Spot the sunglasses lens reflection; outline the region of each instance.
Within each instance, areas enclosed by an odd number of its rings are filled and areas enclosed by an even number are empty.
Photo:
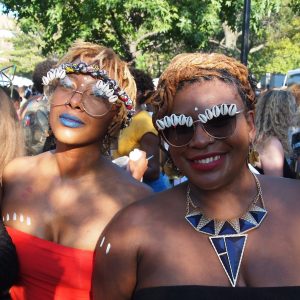
[[[83,106],[85,110],[88,114],[95,115],[102,115],[108,113],[111,109],[113,104],[108,101],[108,100],[98,96],[93,95],[90,91],[86,91],[83,95],[82,100]]]
[[[189,127],[185,125],[179,125],[170,127],[163,130],[163,135],[167,143],[171,145],[179,147],[187,145],[193,138],[196,126],[201,126],[207,134],[217,139],[223,139],[228,137],[233,134],[236,127],[236,116],[229,116],[221,116],[217,118],[213,118],[212,120],[207,121],[207,123],[195,122],[193,126]]]
[[[185,125],[176,125],[178,126],[167,128],[163,131],[166,140],[170,145],[181,146],[185,145],[189,143],[193,137],[194,133],[194,126],[189,127]]]
[[[236,126],[236,116],[231,116],[225,115],[227,116],[221,116],[217,118],[214,118],[206,123],[202,124],[203,127],[206,132],[210,135],[215,138],[219,138],[220,139],[228,137],[233,134],[234,131]]]
[[[73,97],[78,97],[78,102],[82,104],[83,109],[85,110],[87,114],[94,116],[101,116],[109,112],[112,108],[112,103],[102,97],[94,95],[90,89],[83,92],[76,91],[71,88],[65,87],[59,84],[55,89],[54,94],[50,98],[50,102],[52,106],[56,106],[65,105],[66,103],[70,103]]]

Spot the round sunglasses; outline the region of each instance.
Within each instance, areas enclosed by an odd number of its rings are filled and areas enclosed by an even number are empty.
[[[182,147],[186,146],[190,143],[194,136],[196,131],[196,126],[201,126],[206,133],[206,134],[215,139],[223,139],[227,138],[233,134],[235,130],[236,126],[236,122],[237,116],[244,110],[237,111],[233,116],[229,115],[221,115],[217,117],[214,117],[210,120],[208,120],[204,123],[200,120],[193,121],[190,127],[186,124],[178,124],[175,126],[166,127],[160,131],[163,138],[170,146],[177,147]]]

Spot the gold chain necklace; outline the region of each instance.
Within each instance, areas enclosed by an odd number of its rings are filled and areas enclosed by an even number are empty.
[[[241,263],[248,234],[245,233],[260,226],[267,213],[263,200],[261,187],[258,179],[253,173],[257,189],[257,195],[251,203],[246,213],[244,213],[241,217],[228,220],[219,220],[210,218],[206,216],[192,200],[190,194],[190,186],[188,183],[186,198],[187,196],[186,213],[185,218],[196,231],[209,235],[209,239],[217,255],[233,288],[236,284]],[[262,207],[258,206],[257,204],[260,199]],[[189,210],[192,206],[192,211]]]

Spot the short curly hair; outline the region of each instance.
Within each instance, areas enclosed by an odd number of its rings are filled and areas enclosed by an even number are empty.
[[[150,91],[154,91],[155,89],[152,78],[149,74],[142,70],[131,67],[130,70],[130,71],[133,76],[136,83],[137,91],[140,91],[141,95],[141,97],[137,98],[138,104],[143,104],[148,98],[146,93]]]
[[[182,88],[187,83],[200,82],[206,80],[212,80],[213,78],[217,78],[229,84],[235,85],[247,109],[254,109],[255,98],[254,83],[247,67],[242,64],[235,59],[219,53],[184,53],[176,56],[172,60],[167,68],[160,77],[156,91],[152,99],[152,103],[154,108],[154,113],[153,118],[154,122],[162,117],[171,113],[176,92]]]
[[[36,65],[32,75],[33,86],[33,90],[38,92],[41,94],[43,94],[43,90],[44,86],[43,87],[42,77],[45,76],[46,76],[47,72],[56,65],[57,61],[52,59],[47,59],[41,62]]]
[[[294,96],[298,107],[300,106],[300,84],[298,83],[299,84],[294,84],[288,87],[288,90],[292,92]]]

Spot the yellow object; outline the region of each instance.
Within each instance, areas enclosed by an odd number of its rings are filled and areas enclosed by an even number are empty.
[[[248,160],[251,165],[255,166],[258,161],[259,163],[259,153],[255,150],[253,146],[251,147],[250,148],[248,156]]]
[[[115,154],[114,157],[124,156],[129,154],[129,152],[136,148],[140,149],[140,141],[146,133],[152,133],[158,135],[156,130],[153,125],[151,117],[147,111],[139,111],[133,118],[129,126],[123,129],[120,134],[118,142],[118,150]]]

